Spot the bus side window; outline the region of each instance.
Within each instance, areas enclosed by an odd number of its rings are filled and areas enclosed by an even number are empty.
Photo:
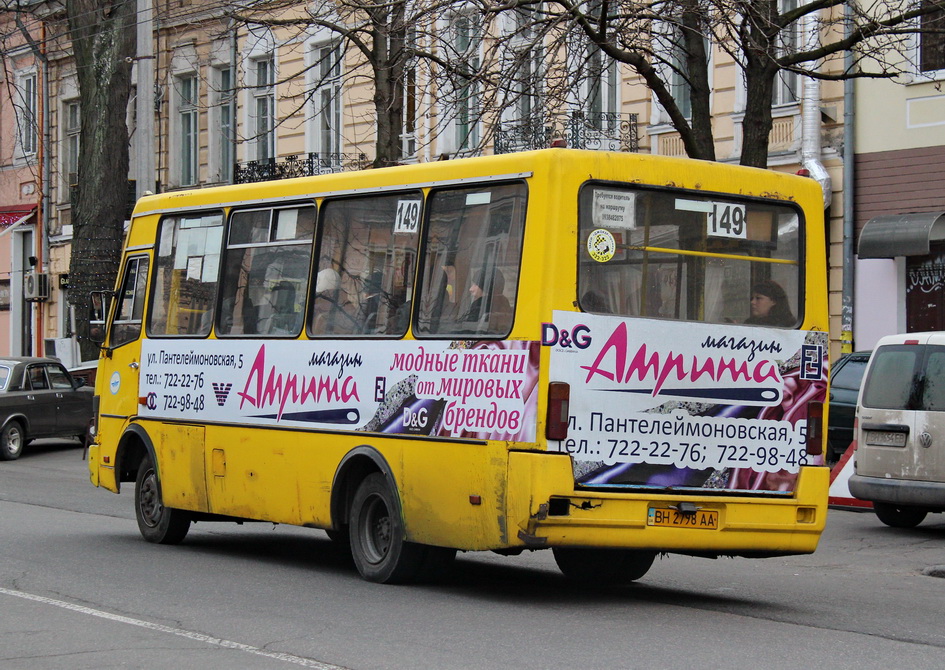
[[[402,336],[406,333],[410,315],[423,195],[418,191],[328,200],[322,202],[319,250],[320,261],[316,271],[316,285],[309,331],[312,336],[348,335]]]
[[[154,295],[148,321],[148,334],[152,336],[205,336],[209,334],[216,291],[223,234],[223,214],[215,213],[169,216],[161,220],[156,248]]]
[[[250,336],[297,337],[301,331],[304,313],[304,300],[307,290],[316,215],[316,207],[308,206],[241,210],[232,213],[226,247],[225,268],[222,279],[220,307],[216,323],[216,334],[223,336]]]
[[[523,183],[438,190],[430,195],[426,254],[424,261],[421,303],[417,320],[417,334],[430,336],[457,336],[470,334],[488,337],[505,337],[513,324],[521,258],[527,189]]]

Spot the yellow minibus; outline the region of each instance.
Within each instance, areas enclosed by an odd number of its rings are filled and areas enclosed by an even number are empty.
[[[827,512],[828,470],[822,464],[828,338],[823,209],[819,185],[803,177],[716,163],[645,155],[556,149],[159,194],[140,199],[132,215],[115,294],[92,296],[108,302],[96,389],[96,428],[89,461],[92,484],[116,492],[131,487],[140,531],[151,543],[179,543],[194,522],[255,520],[323,529],[347,550],[365,580],[405,583],[438,573],[461,551],[517,552],[549,548],[566,577],[623,584],[642,577],[660,553],[760,557],[814,552]]]

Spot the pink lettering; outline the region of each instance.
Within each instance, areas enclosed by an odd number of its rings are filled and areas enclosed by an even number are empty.
[[[241,397],[240,408],[247,402],[255,408],[278,405],[277,420],[281,420],[286,405],[290,402],[304,404],[309,401],[313,404],[338,402],[346,403],[352,399],[359,400],[356,382],[350,375],[340,382],[337,378],[323,376],[310,378],[292,373],[285,374],[278,372],[275,366],[268,369],[268,377],[265,358],[265,345],[261,345],[250,369],[243,391],[237,393]]]
[[[641,344],[627,364],[628,352],[628,336],[626,324],[620,323],[601,348],[593,363],[582,368],[588,371],[585,383],[589,383],[597,374],[610,381],[620,384],[630,383],[635,377],[639,382],[649,378],[654,381],[653,396],[658,395],[668,379],[695,382],[705,376],[715,382],[749,382],[762,383],[770,379],[779,384],[783,382],[776,364],[767,360],[758,361],[752,366],[750,362],[739,362],[735,359],[722,357],[701,359],[694,355],[689,363],[685,354],[676,354],[672,351],[662,354],[658,351],[648,352],[646,344]]]

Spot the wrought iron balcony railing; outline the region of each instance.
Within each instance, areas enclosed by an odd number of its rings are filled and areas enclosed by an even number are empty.
[[[639,150],[639,141],[636,114],[607,113],[593,114],[578,111],[570,113],[501,123],[494,135],[494,153],[501,154],[549,147],[553,140],[564,139],[568,147],[581,149],[635,152]]]
[[[362,169],[366,166],[367,160],[364,154],[316,153],[309,153],[303,156],[291,155],[279,159],[273,158],[262,161],[252,161],[234,164],[234,176],[233,183],[238,184],[317,175]]]

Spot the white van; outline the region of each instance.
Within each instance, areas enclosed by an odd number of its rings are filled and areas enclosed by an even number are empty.
[[[855,472],[848,483],[854,497],[873,502],[875,513],[882,522],[890,526],[904,528],[917,526],[930,512],[945,512],[945,331],[894,335],[881,338],[871,358],[858,398],[854,436],[856,441]]]

